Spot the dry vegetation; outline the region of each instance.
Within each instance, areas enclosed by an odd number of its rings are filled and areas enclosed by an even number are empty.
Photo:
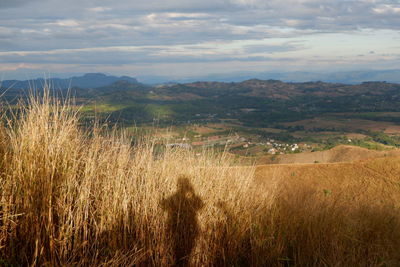
[[[308,176],[298,180],[294,174],[289,180],[270,172],[265,175],[254,167],[234,167],[225,156],[205,151],[200,157],[186,150],[168,150],[157,154],[150,139],[132,147],[128,138],[114,132],[105,133],[97,126],[91,131],[80,129],[78,117],[66,103],[60,104],[52,100],[46,95],[42,98],[32,100],[19,116],[6,120],[0,131],[0,265],[55,266],[59,265],[100,266],[119,266],[130,265],[153,266],[189,265],[196,266],[395,266],[400,264],[400,248],[399,177],[399,160],[392,159],[391,167],[382,161],[375,171],[382,172],[377,176],[359,176],[357,172],[338,180],[337,186],[331,178],[327,188],[323,176],[318,179]]]
[[[362,160],[375,158],[392,157],[400,156],[400,149],[393,149],[381,151],[374,150],[370,150],[365,148],[355,146],[343,145],[340,145],[328,150],[312,152],[306,152],[290,154],[276,155],[271,156],[271,155],[258,158],[255,162],[259,165],[264,164],[281,164],[304,163],[324,163],[347,162],[352,162]]]

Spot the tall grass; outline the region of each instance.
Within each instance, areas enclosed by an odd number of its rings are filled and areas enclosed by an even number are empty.
[[[262,182],[254,179],[255,167],[233,166],[227,156],[206,151],[199,156],[187,150],[167,149],[162,153],[155,153],[155,141],[147,139],[132,147],[130,139],[113,131],[103,131],[98,126],[89,131],[79,127],[79,115],[66,103],[59,103],[46,93],[41,97],[33,97],[17,116],[5,121],[0,128],[0,265],[65,266],[173,266],[324,266],[378,266],[399,265],[400,217],[397,187],[382,195],[382,188],[393,187],[393,183],[378,183],[356,179],[351,188],[360,188],[355,196],[342,185],[343,194],[331,195],[318,189],[318,181],[302,181],[265,178]],[[372,199],[369,194],[377,194]]]

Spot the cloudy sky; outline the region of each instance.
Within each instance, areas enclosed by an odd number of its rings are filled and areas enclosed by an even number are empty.
[[[42,73],[68,73],[103,72],[111,74],[136,76],[147,75],[158,75],[181,77],[241,71],[326,71],[400,68],[400,0],[394,0],[225,0],[113,0],[0,0],[0,79],[21,78]]]

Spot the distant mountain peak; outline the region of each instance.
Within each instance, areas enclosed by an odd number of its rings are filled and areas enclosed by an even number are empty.
[[[86,73],[81,77],[90,78],[95,78],[102,77],[106,77],[108,76],[103,73]]]

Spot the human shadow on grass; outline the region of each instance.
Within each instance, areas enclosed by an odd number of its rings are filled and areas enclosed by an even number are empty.
[[[184,177],[178,178],[177,186],[177,190],[174,194],[167,198],[162,200],[161,203],[162,208],[168,213],[167,230],[171,239],[171,246],[175,263],[175,266],[190,266],[190,256],[195,245],[196,240],[199,233],[199,227],[197,219],[197,213],[204,205],[204,204],[200,197],[196,195],[195,191],[188,178]]]

